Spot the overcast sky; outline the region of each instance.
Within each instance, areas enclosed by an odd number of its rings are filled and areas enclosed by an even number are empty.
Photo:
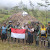
[[[7,6],[11,7],[10,6],[12,7],[19,3],[20,1],[21,3],[21,0],[0,0],[0,6],[4,6],[2,5]],[[31,0],[34,5],[37,6],[37,3],[41,3],[45,4],[45,2],[40,0]],[[29,0],[22,0],[22,2],[28,6],[29,8]],[[50,9],[49,7],[50,7],[49,5],[48,9]],[[50,3],[50,0],[49,1]]]

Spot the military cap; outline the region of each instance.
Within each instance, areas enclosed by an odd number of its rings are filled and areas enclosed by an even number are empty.
[[[12,21],[9,21],[9,23],[12,23]]]
[[[48,22],[49,24],[50,22],[50,21]]]

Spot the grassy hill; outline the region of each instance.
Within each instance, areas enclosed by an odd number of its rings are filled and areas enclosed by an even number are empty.
[[[8,19],[9,16],[10,18],[10,15],[0,14],[0,23],[1,23],[7,19]]]
[[[45,25],[46,25],[46,16],[47,18],[47,22],[50,21],[50,11],[45,12],[47,11],[45,11],[35,10],[33,11],[29,11],[29,13],[30,15],[35,17],[36,18],[42,23]]]

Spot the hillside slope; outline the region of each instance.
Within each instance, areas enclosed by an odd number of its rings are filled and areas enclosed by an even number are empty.
[[[20,13],[16,13],[12,15],[6,20],[5,21],[7,24],[9,20],[10,22],[10,19],[13,23],[14,26],[18,21],[19,23],[20,21],[21,25],[25,23],[28,23],[30,21],[35,21],[33,22],[38,21],[35,17],[29,15],[25,16],[22,16],[22,12],[18,12]]]

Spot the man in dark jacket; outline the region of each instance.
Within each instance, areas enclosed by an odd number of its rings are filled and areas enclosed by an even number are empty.
[[[50,48],[50,20],[48,23],[47,32],[48,44],[48,48]]]
[[[39,22],[36,22],[35,31],[35,39],[36,45],[39,45],[39,33],[40,29]]]
[[[7,33],[8,38],[8,42],[10,41],[10,37],[12,42],[13,40],[13,38],[11,36],[11,28],[13,28],[12,21],[9,21],[9,25],[7,26],[8,34]]]

